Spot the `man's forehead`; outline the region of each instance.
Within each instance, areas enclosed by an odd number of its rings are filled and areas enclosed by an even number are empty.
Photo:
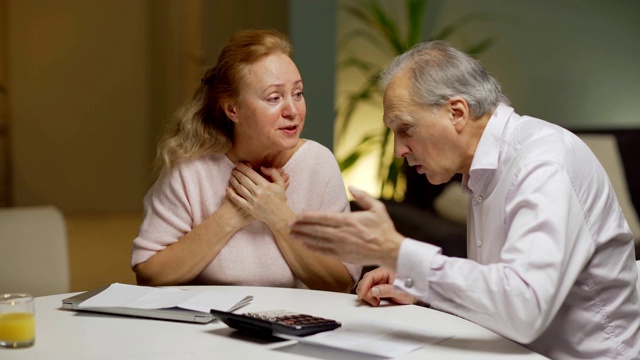
[[[384,111],[383,120],[386,126],[392,125],[396,122],[404,120],[407,120],[409,110],[414,104],[410,91],[410,86],[399,83],[390,83],[386,90],[384,96],[383,105]]]
[[[406,113],[400,110],[396,111],[388,111],[385,109],[383,117],[383,123],[388,127],[392,127],[396,124],[407,120],[408,116]]]

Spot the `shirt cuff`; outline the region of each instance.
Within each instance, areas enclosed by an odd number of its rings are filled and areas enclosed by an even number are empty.
[[[405,238],[401,245],[397,261],[396,278],[393,285],[397,288],[419,298],[424,299],[428,292],[429,284],[428,280],[431,269],[431,265],[435,257],[441,253],[441,249],[436,246],[409,238]]]

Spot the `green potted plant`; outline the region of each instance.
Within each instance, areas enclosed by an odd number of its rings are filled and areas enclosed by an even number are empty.
[[[378,0],[367,0],[343,5],[342,9],[361,25],[343,35],[339,40],[339,49],[345,49],[355,41],[362,41],[384,55],[383,63],[376,62],[369,54],[361,53],[346,56],[338,61],[338,72],[357,71],[363,80],[356,90],[349,92],[344,100],[339,103],[336,112],[336,137],[338,146],[342,142],[358,108],[366,103],[382,108],[382,92],[378,85],[378,75],[383,66],[394,57],[406,51],[424,39],[422,28],[427,8],[427,0],[411,0],[392,2],[395,12],[390,8],[385,6]],[[363,135],[356,145],[347,150],[346,155],[339,157],[340,168],[344,173],[350,169],[368,153],[377,149],[380,154],[377,166],[377,176],[381,184],[380,193],[382,198],[401,200],[404,196],[403,176],[402,169],[403,159],[394,158],[392,148],[393,134],[376,118],[380,125],[379,129]],[[469,13],[427,36],[431,40],[443,40],[448,39],[472,22],[488,19],[488,15],[483,13]],[[490,47],[493,41],[488,37],[464,46],[463,50],[476,57]],[[398,4],[405,8],[398,9]]]

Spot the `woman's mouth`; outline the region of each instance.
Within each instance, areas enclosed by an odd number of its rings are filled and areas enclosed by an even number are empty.
[[[296,125],[290,125],[292,126],[288,126],[280,128],[278,129],[288,135],[293,135],[297,134],[298,130],[298,126]]]

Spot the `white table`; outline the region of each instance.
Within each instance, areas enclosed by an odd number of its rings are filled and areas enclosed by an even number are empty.
[[[274,342],[245,336],[218,321],[203,325],[102,314],[78,312],[61,309],[61,300],[74,294],[61,294],[36,298],[36,341],[34,347],[27,349],[0,349],[0,359],[99,359],[103,360],[124,359],[319,359],[327,360],[340,359],[370,359],[371,356],[296,343],[288,340]],[[311,290],[257,287],[207,286],[203,287],[184,287],[194,291],[205,290],[239,293],[255,296],[253,302],[237,312],[284,309],[336,319],[344,324],[359,319],[379,319],[405,323],[411,326],[422,326],[432,331],[451,334],[455,337],[435,345],[428,345],[401,358],[404,359],[542,359],[545,358],[476,324],[442,312],[413,305],[391,305],[374,308],[360,303],[355,295]]]

